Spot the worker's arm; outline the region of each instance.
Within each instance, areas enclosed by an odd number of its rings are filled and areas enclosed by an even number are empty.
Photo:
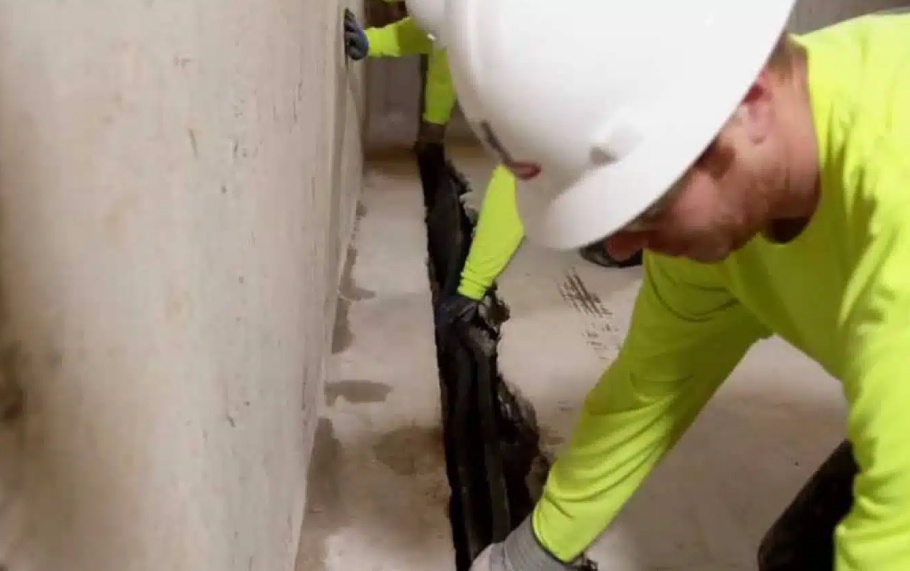
[[[469,252],[462,270],[459,286],[455,294],[443,300],[437,311],[437,327],[444,329],[457,322],[468,322],[472,321],[485,294],[508,264],[523,239],[523,228],[517,213],[515,198],[516,185],[514,177],[504,166],[499,165],[493,172],[487,188]]]
[[[902,571],[910,569],[910,186],[910,165],[904,144],[891,149],[879,145],[875,151],[877,159],[891,164],[874,165],[863,173],[862,184],[866,187],[853,205],[851,215],[855,219],[853,244],[856,262],[852,270],[840,316],[845,332],[842,349],[845,360],[842,380],[849,405],[848,434],[859,469],[854,485],[854,504],[852,510],[836,530],[835,571]]]
[[[633,310],[630,330],[618,356],[586,398],[578,424],[565,452],[558,458],[548,478],[542,497],[532,515],[533,534],[544,548],[563,562],[574,560],[606,528],[647,475],[670,450],[753,343],[768,332],[720,284],[714,267],[645,253],[645,276]]]
[[[418,27],[415,21],[410,16],[402,19],[382,27],[374,27],[368,28],[364,31],[369,46],[367,54],[371,57],[397,57],[420,54],[430,54],[434,44],[425,31]]]
[[[480,300],[496,279],[505,269],[520,245],[524,235],[523,227],[517,212],[516,201],[516,182],[514,176],[503,166],[499,164],[494,171],[488,184],[470,249],[462,272],[458,293],[472,300]]]
[[[424,104],[423,121],[435,125],[446,125],[449,121],[456,102],[456,95],[449,69],[447,57],[444,50],[433,48],[429,55],[428,61],[424,94]]]

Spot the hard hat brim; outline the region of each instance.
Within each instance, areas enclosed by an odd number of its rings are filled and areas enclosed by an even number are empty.
[[[661,198],[690,167],[698,156],[711,142],[727,119],[730,110],[726,109],[721,113],[715,113],[714,120],[706,121],[703,114],[698,124],[678,125],[667,129],[667,135],[652,139],[620,163],[591,170],[562,192],[555,195],[534,190],[531,183],[518,182],[516,194],[518,213],[525,228],[528,239],[549,248],[564,250],[579,248],[618,232]]]
[[[741,49],[730,54],[718,49],[716,60],[700,67],[703,77],[693,73],[688,85],[673,94],[675,111],[662,116],[649,117],[649,133],[641,145],[619,161],[591,168],[566,188],[555,194],[549,189],[534,189],[534,182],[518,182],[516,193],[517,209],[529,240],[549,248],[567,250],[582,247],[620,231],[659,199],[680,179],[718,134],[742,100],[762,69],[785,26],[788,13],[781,9],[778,28],[772,26],[750,31],[752,37],[744,44],[754,46],[751,50]]]

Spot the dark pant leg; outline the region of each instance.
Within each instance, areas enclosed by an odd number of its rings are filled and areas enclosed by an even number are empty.
[[[858,469],[852,454],[852,446],[846,441],[840,445],[811,478],[765,536],[759,549],[758,558],[760,571],[829,571],[833,569],[834,529],[850,510],[853,502],[852,484]]]

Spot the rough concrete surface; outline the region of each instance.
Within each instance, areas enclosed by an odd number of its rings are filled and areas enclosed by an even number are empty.
[[[59,2],[4,0],[0,5],[0,341],[4,423],[0,423],[0,566],[11,571],[134,571],[167,570],[286,571],[293,567],[304,502],[304,484],[340,268],[361,176],[358,111],[354,103],[360,80],[341,60],[338,4],[313,0],[243,0],[201,1],[102,0]]]
[[[352,253],[357,256],[343,282],[341,297],[347,305],[344,317],[336,323],[336,345],[328,375],[310,475],[307,505],[297,571],[344,571],[357,568],[377,571],[442,570],[455,568],[447,510],[449,496],[441,437],[439,387],[426,261],[426,245],[422,198],[413,157],[407,156],[389,163],[372,163],[368,171]]]

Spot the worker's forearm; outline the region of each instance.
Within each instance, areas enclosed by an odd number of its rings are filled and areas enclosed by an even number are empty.
[[[618,363],[606,373],[597,389],[588,397],[568,450],[554,465],[543,495],[535,510],[533,519],[535,531],[544,547],[562,561],[569,561],[581,554],[611,522],[648,475],[688,427],[723,380],[720,374],[700,380],[686,391],[672,390],[646,398],[636,395],[634,386],[637,382],[622,363]],[[618,402],[637,400],[634,406],[618,410],[609,410],[605,398]],[[742,356],[738,354],[724,364],[734,364]]]
[[[426,54],[430,53],[434,44],[425,31],[419,28],[413,18],[407,17],[386,26],[366,28],[365,32],[369,43],[369,57],[399,57],[409,55]]]
[[[856,356],[851,357],[845,381],[845,393],[850,404],[848,431],[859,470],[853,486],[854,500],[851,511],[836,529],[835,571],[902,571],[910,568],[910,423],[906,403],[910,402],[910,384],[906,378],[910,360],[907,356],[910,336],[907,329],[878,333],[871,326],[867,336],[889,337],[891,339],[857,343]],[[910,304],[903,303],[903,308],[891,307],[908,315]]]
[[[481,299],[492,284],[505,269],[521,243],[524,235],[524,230],[518,215],[515,201],[516,183],[513,175],[503,166],[499,164],[492,174],[482,205],[471,247],[464,266],[458,291],[466,297],[477,300]]]
[[[668,273],[662,273],[652,256],[645,255],[645,277],[634,308],[630,330],[620,354],[585,400],[580,419],[568,446],[553,467],[533,517],[535,533],[546,549],[563,561],[573,560],[605,529],[649,473],[677,441],[750,346],[765,331],[743,307],[731,301],[730,295],[707,282],[685,284]]]
[[[836,530],[835,571],[902,571],[910,568],[910,418],[907,405],[910,401],[909,357],[907,351],[910,346],[910,288],[906,273],[910,262],[910,228],[907,224],[906,180],[910,172],[910,165],[903,145],[877,149],[880,162],[863,170],[863,183],[868,187],[856,193],[854,239],[860,256],[851,266],[851,272],[838,317],[847,333],[837,340],[843,342],[839,352],[843,357],[840,374],[849,408],[847,430],[859,471],[853,485],[853,507]],[[903,126],[910,132],[910,123],[904,118]],[[881,201],[873,207],[872,200]]]
[[[424,95],[424,105],[423,120],[429,123],[437,125],[444,125],[449,122],[456,100],[456,95],[449,69],[447,57],[444,50],[434,49],[429,54]]]

